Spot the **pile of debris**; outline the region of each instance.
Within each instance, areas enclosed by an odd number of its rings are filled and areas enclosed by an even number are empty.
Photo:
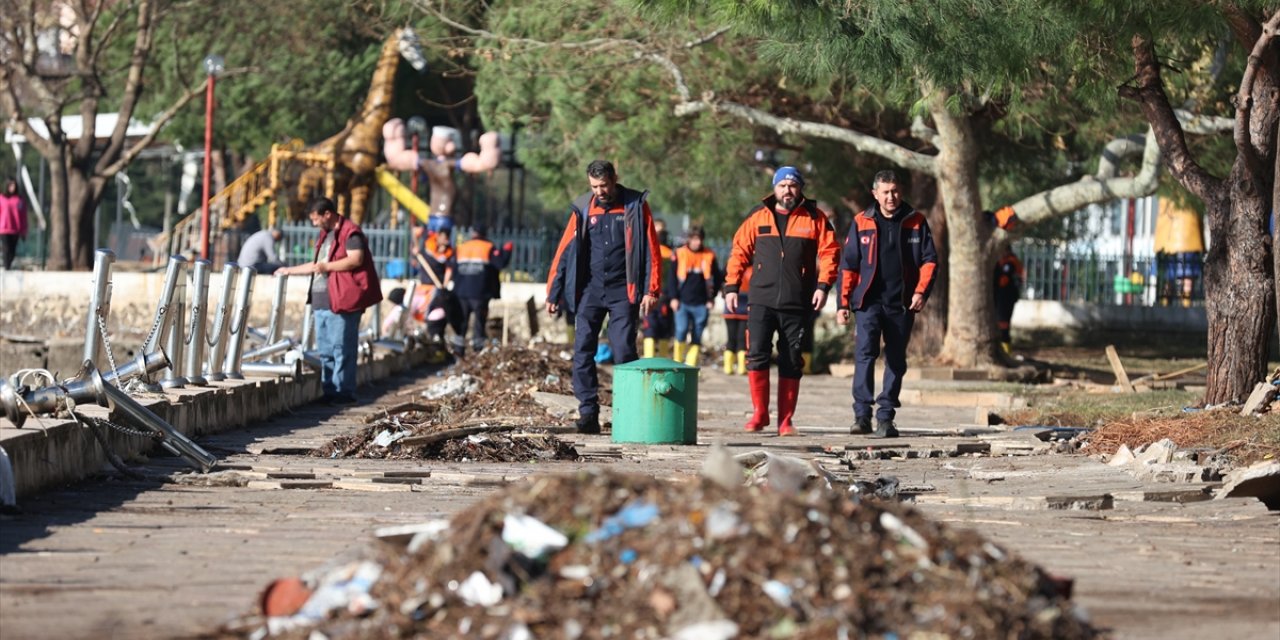
[[[572,475],[536,476],[494,495],[445,522],[430,523],[386,537],[375,558],[344,565],[302,581],[295,578],[274,582],[261,601],[267,621],[253,618],[227,632],[330,638],[454,637],[483,638],[668,638],[712,640],[742,637],[807,638],[1005,637],[1074,639],[1099,637],[1070,602],[1070,581],[1053,577],[970,531],[953,530],[893,501],[883,503],[808,483],[792,492],[773,485],[741,486],[741,468],[735,485],[704,478],[681,483],[593,469]]]
[[[547,428],[565,425],[565,420],[553,417],[530,396],[533,391],[562,392],[570,382],[571,365],[554,345],[544,345],[541,349],[513,348],[487,349],[463,361],[443,373],[443,379],[413,392],[416,400],[382,410],[366,419],[370,424],[353,434],[341,436],[310,453],[314,456],[329,458],[427,459],[450,461],[514,462],[544,460],[576,460],[580,458],[573,446],[550,433]]]

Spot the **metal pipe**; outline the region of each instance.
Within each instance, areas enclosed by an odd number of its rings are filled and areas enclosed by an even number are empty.
[[[163,342],[167,325],[168,311],[172,301],[175,289],[187,263],[186,259],[181,256],[174,255],[169,258],[166,269],[166,274],[160,298],[157,305],[152,331],[143,347],[143,352],[150,353],[158,350]]]
[[[186,338],[185,368],[183,374],[189,384],[195,386],[208,386],[208,380],[202,375],[204,368],[204,355],[206,343],[206,320],[208,300],[208,284],[209,272],[212,262],[202,259],[195,261],[191,276],[189,291],[190,311],[191,315],[189,328]]]
[[[399,354],[404,353],[408,346],[407,340],[396,340],[388,338],[388,339],[375,340],[371,342],[372,347],[387,350]]]
[[[222,381],[227,377],[220,369],[225,356],[229,332],[228,327],[234,287],[234,275],[238,265],[233,262],[227,262],[221,271],[222,287],[216,312],[212,336],[210,343],[211,349],[205,369],[207,381]]]
[[[250,362],[245,362],[241,365],[243,374],[248,376],[269,377],[285,377],[296,378],[301,376],[301,360],[297,360],[290,364],[282,363]]]
[[[165,436],[159,443],[172,453],[184,458],[189,464],[203,472],[208,472],[216,465],[217,459],[185,436],[155,414],[112,385],[103,383],[102,388],[107,401],[100,403],[112,410],[118,410],[130,419],[135,425],[142,426]]]
[[[93,285],[87,319],[83,353],[84,359],[96,361],[100,352],[102,339],[101,326],[105,325],[110,309],[111,266],[115,260],[115,254],[107,249],[98,249],[95,253],[93,273]]]
[[[291,364],[300,359],[306,367],[317,370],[321,369],[323,365],[321,358],[317,352],[304,350],[300,347],[287,351],[284,356],[284,363]]]
[[[268,344],[269,342],[267,334],[263,331],[257,328],[249,327],[246,331],[246,337],[249,341],[259,345]]]
[[[304,307],[303,319],[300,344],[300,348],[304,350],[309,350],[314,348],[314,313],[312,305],[308,302]]]
[[[373,304],[370,316],[370,324],[366,331],[372,332],[371,339],[375,341],[381,339],[381,325],[382,321],[381,304]]]
[[[239,269],[239,275],[235,308],[230,317],[228,330],[229,340],[226,354],[222,366],[222,371],[226,379],[243,379],[241,372],[241,366],[245,335],[249,328],[247,323],[255,273],[252,268],[242,265]]]
[[[169,366],[169,360],[165,352],[161,348],[153,352],[139,355],[122,366],[116,371],[103,373],[102,378],[107,382],[119,386],[140,375],[148,375],[163,369]]]
[[[275,276],[275,290],[272,303],[269,326],[267,332],[267,338],[266,343],[271,344],[277,342],[281,337],[285,298],[286,298],[288,280],[288,276]]]
[[[272,344],[256,348],[243,353],[242,359],[247,361],[252,360],[267,359],[287,351],[294,347],[293,339],[285,338]]]
[[[168,328],[165,351],[170,357],[171,365],[166,371],[166,376],[158,382],[161,389],[172,389],[184,387],[188,381],[180,375],[184,368],[184,351],[185,342],[183,334],[185,327],[185,309],[187,286],[185,279],[180,278],[175,287],[173,302],[170,307],[169,314]]]

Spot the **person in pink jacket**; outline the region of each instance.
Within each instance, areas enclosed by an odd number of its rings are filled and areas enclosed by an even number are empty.
[[[26,206],[18,191],[18,184],[14,179],[8,179],[4,191],[0,196],[0,266],[4,269],[10,269],[16,257],[16,249],[19,238],[25,239],[27,232],[27,223]]]

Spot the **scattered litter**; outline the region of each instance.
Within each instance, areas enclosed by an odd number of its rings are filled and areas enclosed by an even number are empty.
[[[422,396],[430,400],[435,400],[462,395],[469,395],[475,392],[480,386],[479,380],[468,374],[450,376],[444,381],[431,385],[421,392]]]
[[[388,447],[393,443],[409,435],[409,431],[397,431],[393,432],[389,430],[383,430],[373,440],[373,445],[380,447]]]
[[[549,552],[556,551],[568,545],[568,538],[561,533],[536,519],[525,515],[507,514],[504,518],[502,540],[516,552],[532,559],[540,559]]]
[[[335,640],[370,637],[581,638],[607,636],[619,638],[848,637],[1003,637],[1016,628],[1019,637],[1073,640],[1098,637],[1050,575],[985,540],[973,530],[953,530],[895,502],[853,501],[843,487],[828,492],[820,483],[792,494],[774,490],[772,484],[725,487],[706,479],[680,483],[596,469],[561,475],[535,476],[491,495],[453,517],[448,530],[413,554],[397,544],[378,546],[383,575],[370,594],[385,606],[355,614],[346,607],[294,634],[298,638],[313,630]],[[508,515],[516,513],[563,535],[568,544],[535,562],[514,549]]]
[[[849,486],[850,493],[863,497],[873,497],[880,500],[894,500],[898,498],[900,483],[896,476],[883,476],[878,478],[874,482],[862,481],[856,481]]]

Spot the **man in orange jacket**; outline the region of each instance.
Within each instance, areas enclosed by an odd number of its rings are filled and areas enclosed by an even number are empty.
[[[855,217],[845,242],[841,266],[842,280],[837,323],[847,325],[851,312],[856,318],[855,371],[853,386],[855,422],[850,432],[871,433],[872,402],[876,404],[876,437],[895,438],[899,435],[894,422],[903,377],[907,368],[906,353],[915,314],[923,308],[932,289],[937,262],[933,239],[924,215],[902,201],[896,173],[886,170],[876,173],[872,186],[875,204]],[[874,389],[875,362],[880,353],[882,336],[886,363],[881,394],[875,398]]]
[[[778,432],[779,436],[796,435],[793,419],[803,367],[802,346],[811,315],[824,306],[828,292],[836,279],[839,248],[829,218],[803,194],[804,179],[796,168],[784,165],[773,176],[773,192],[749,213],[735,235],[725,277],[725,303],[727,308],[737,308],[739,288],[748,267],[753,267],[747,331],[748,346],[747,369],[754,413],[744,428],[752,432],[759,431],[769,424],[769,368],[775,332],[778,336]]]

